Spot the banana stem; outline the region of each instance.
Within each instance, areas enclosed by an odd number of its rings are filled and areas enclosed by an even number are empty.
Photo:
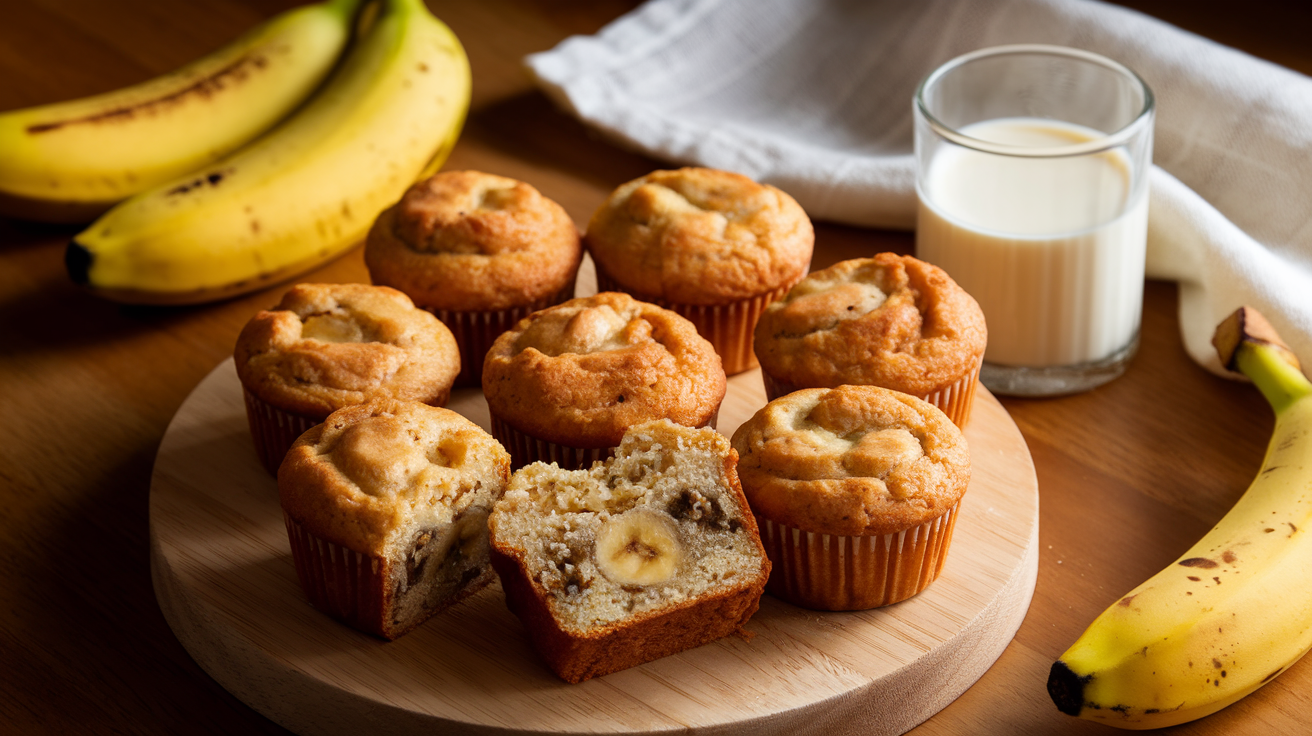
[[[1280,414],[1298,400],[1312,393],[1312,384],[1299,368],[1291,364],[1278,348],[1268,344],[1244,341],[1239,347],[1235,356],[1236,367],[1252,381],[1271,405],[1276,414]]]

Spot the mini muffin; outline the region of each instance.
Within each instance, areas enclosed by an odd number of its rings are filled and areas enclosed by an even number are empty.
[[[876,386],[846,386],[830,389],[803,389],[770,402],[736,431],[732,442],[740,457],[738,471],[774,569],[766,592],[800,606],[821,610],[860,610],[892,604],[917,594],[937,578],[942,568],[970,473],[969,453],[962,433],[942,411],[913,396]]]
[[[492,563],[501,580],[509,608],[522,620],[538,653],[564,681],[579,682],[696,647],[740,630],[757,609],[770,567],[735,472],[736,455],[725,438],[712,429],[691,429],[661,419],[630,428],[614,457],[587,470],[568,471],[538,462],[514,473],[508,491],[489,517]]]
[[[403,290],[421,307],[432,311],[453,331],[461,350],[462,371],[456,385],[478,386],[483,358],[495,338],[529,313],[572,298],[582,254],[579,231],[564,209],[525,182],[475,171],[441,172],[412,186],[399,202],[380,215],[367,237],[364,255],[372,282]]]
[[[756,367],[752,346],[752,330],[762,310],[806,274],[813,251],[814,231],[808,216],[792,197],[776,188],[730,172],[703,168],[685,168],[671,171],[657,171],[619,186],[592,217],[585,235],[585,245],[596,264],[598,289],[628,292],[638,298],[675,311],[693,322],[720,354],[728,376]]]
[[[565,468],[580,468],[609,456],[631,425],[664,417],[686,427],[713,426],[728,385],[718,355],[690,322],[675,313],[620,293],[604,292],[591,297],[578,298],[533,314],[497,339],[485,360],[483,383],[494,435],[510,450],[515,468],[537,461],[554,462]]]
[[[297,440],[278,471],[278,487],[297,575],[313,606],[358,630],[388,639],[396,639],[440,611],[479,590],[494,577],[488,561],[487,516],[509,481],[509,454],[479,426],[452,411],[415,402],[380,399],[340,409]]]
[[[768,306],[755,328],[754,343],[769,400],[801,388],[831,388],[846,384],[869,384],[893,389],[927,400],[945,412],[962,428],[968,421],[987,338],[985,319],[976,301],[939,268],[910,256],[882,253],[872,258],[848,260],[809,275],[778,301]]]
[[[437,406],[445,404],[459,369],[459,355],[452,333],[434,316],[417,308],[405,294],[390,288],[358,284],[299,284],[290,289],[275,308],[257,313],[244,327],[235,346],[234,361],[244,394],[250,428],[260,460],[269,472],[274,474],[294,439],[337,409],[378,397],[413,400]]]

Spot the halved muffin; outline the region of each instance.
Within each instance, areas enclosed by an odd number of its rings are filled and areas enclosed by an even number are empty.
[[[313,605],[350,626],[387,639],[395,639],[447,607],[479,590],[493,578],[488,561],[487,515],[509,480],[509,457],[503,447],[477,425],[453,411],[413,402],[378,400],[338,410],[296,441],[277,472],[280,498],[299,580]]]
[[[489,518],[493,565],[501,579],[508,606],[522,619],[538,652],[561,678],[573,683],[650,661],[721,638],[740,629],[757,609],[770,568],[736,474],[736,454],[724,437],[711,429],[692,429],[662,419],[635,426],[626,434],[615,456],[586,470],[569,471],[539,462],[515,472],[508,490]]]

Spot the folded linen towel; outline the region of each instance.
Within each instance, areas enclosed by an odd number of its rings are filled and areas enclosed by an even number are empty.
[[[1088,0],[651,0],[592,36],[572,38],[525,60],[541,86],[560,106],[614,139],[664,161],[729,169],[786,189],[817,219],[871,227],[914,228],[915,214],[911,97],[923,76],[952,57],[978,48],[1013,43],[1047,43],[1088,49],[1124,63],[1145,78],[1158,100],[1146,275],[1179,282],[1181,335],[1190,357],[1212,371],[1222,372],[1209,340],[1216,324],[1242,303],[1264,312],[1299,355],[1312,364],[1312,79],[1130,10]]]

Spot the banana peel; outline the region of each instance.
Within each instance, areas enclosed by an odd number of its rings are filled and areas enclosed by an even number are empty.
[[[421,0],[381,0],[374,15],[366,8],[367,25],[348,49],[339,66],[305,105],[268,134],[225,158],[122,202],[75,236],[66,251],[65,265],[72,280],[95,294],[114,301],[142,304],[194,304],[232,297],[291,279],[335,258],[361,242],[379,212],[397,201],[411,184],[439,169],[457,141],[469,107],[471,82],[469,62],[455,34],[429,11]]]
[[[287,116],[314,92],[335,66],[349,39],[362,0],[332,0],[294,8],[267,20],[226,45],[174,71],[132,86],[84,98],[0,113],[0,213],[23,219],[56,222],[89,222],[120,201],[209,164],[254,140]]]
[[[1052,666],[1047,685],[1052,700],[1062,713],[1127,729],[1151,729],[1188,722],[1216,712],[1270,682],[1312,648],[1312,538],[1312,388],[1293,353],[1259,312],[1243,306],[1218,326],[1213,342],[1224,365],[1249,377],[1275,410],[1276,422],[1261,469],[1239,501],[1203,538],[1172,564],[1109,606]]]

